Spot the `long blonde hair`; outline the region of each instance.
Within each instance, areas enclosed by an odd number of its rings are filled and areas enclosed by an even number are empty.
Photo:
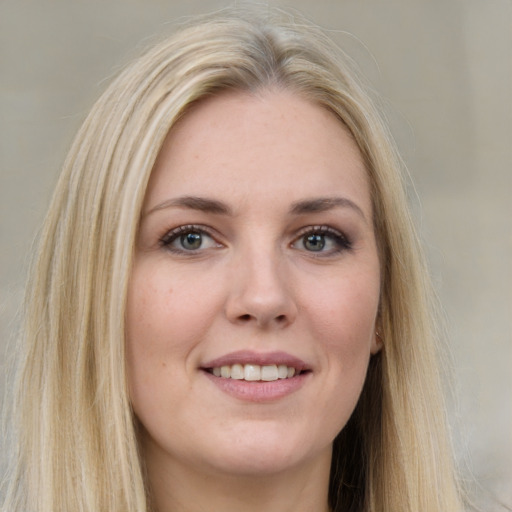
[[[141,512],[149,510],[143,462],[138,451],[137,436],[126,383],[124,345],[125,299],[140,211],[150,173],[167,132],[195,101],[224,90],[254,91],[275,86],[288,89],[332,111],[350,129],[364,158],[371,185],[382,272],[382,292],[378,325],[385,348],[372,359],[363,393],[352,418],[335,441],[329,500],[333,509],[396,512],[452,512],[461,509],[445,423],[436,356],[437,344],[430,315],[429,285],[406,204],[399,162],[385,127],[363,87],[357,82],[350,61],[321,31],[303,22],[290,21],[281,15],[231,12],[183,28],[179,33],[152,48],[118,76],[94,106],[75,139],[59,181],[42,232],[28,288],[25,316],[24,363],[18,384],[18,464],[4,505],[5,511],[64,512]]]

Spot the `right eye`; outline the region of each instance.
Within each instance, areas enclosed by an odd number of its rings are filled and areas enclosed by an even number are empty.
[[[187,225],[189,226],[180,226],[166,233],[160,240],[161,246],[173,252],[184,253],[195,253],[201,250],[203,250],[221,246],[203,227]]]

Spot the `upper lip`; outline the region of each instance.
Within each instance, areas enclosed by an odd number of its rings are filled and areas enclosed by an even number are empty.
[[[251,364],[263,366],[268,365],[285,365],[302,371],[310,369],[306,363],[299,358],[285,352],[279,351],[261,353],[248,350],[240,350],[225,355],[206,362],[200,366],[205,369],[210,368],[215,368],[225,366],[230,366],[236,364]]]

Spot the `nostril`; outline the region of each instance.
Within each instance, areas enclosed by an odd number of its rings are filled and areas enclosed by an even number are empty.
[[[251,314],[243,314],[238,317],[238,320],[244,323],[246,323],[250,321],[254,318],[255,319]],[[288,317],[284,314],[275,317],[275,322],[279,324],[286,323]]]

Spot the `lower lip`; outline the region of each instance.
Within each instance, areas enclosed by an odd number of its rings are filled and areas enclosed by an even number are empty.
[[[204,371],[204,375],[219,389],[223,392],[233,397],[243,401],[254,402],[265,402],[278,400],[287,396],[299,390],[305,383],[312,372],[306,372],[291,378],[281,379],[274,381],[249,381],[218,377],[208,372]]]

